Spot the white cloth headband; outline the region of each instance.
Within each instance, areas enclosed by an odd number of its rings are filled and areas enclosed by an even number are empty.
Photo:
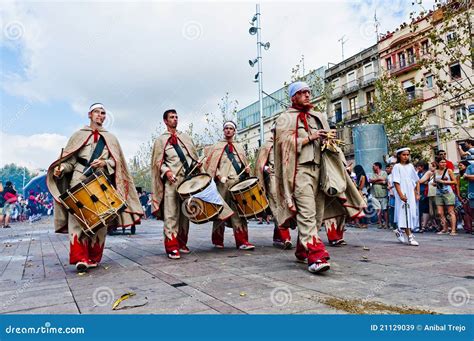
[[[235,123],[231,121],[227,121],[226,123],[225,121],[223,128],[224,126],[224,128],[228,126],[232,126],[234,129],[235,131],[237,128]]]
[[[398,154],[405,151],[410,151],[410,148],[406,147],[402,148],[401,148],[396,151],[396,154]]]
[[[94,104],[90,107],[89,112],[91,112],[96,109],[99,108],[100,108],[104,109],[105,112],[105,108],[104,108],[103,104],[99,103],[95,103],[97,104]]]

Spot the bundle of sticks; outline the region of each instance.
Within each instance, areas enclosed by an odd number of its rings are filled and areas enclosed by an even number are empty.
[[[321,151],[323,151],[327,149],[333,152],[338,152],[340,151],[340,147],[345,145],[345,143],[341,140],[336,138],[337,134],[335,130],[329,130],[327,133],[327,137],[322,143],[321,147]]]

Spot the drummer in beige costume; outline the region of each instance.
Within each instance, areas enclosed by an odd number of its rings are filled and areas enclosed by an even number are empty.
[[[236,131],[236,124],[231,121],[224,122],[224,139],[209,148],[205,150],[206,158],[205,167],[208,173],[216,179],[217,189],[222,197],[232,209],[235,213],[230,219],[230,223],[234,231],[234,236],[236,243],[236,247],[243,250],[250,250],[255,248],[248,240],[248,229],[246,220],[238,216],[237,209],[232,199],[229,189],[250,174],[250,167],[246,157],[245,152],[240,144],[234,142],[234,138]],[[225,222],[213,222],[212,242],[218,248],[224,248],[224,236]],[[233,158],[234,162],[230,159]]]
[[[86,236],[78,220],[60,204],[59,196],[68,189],[82,182],[94,171],[102,171],[110,180],[127,203],[127,208],[118,215],[118,220],[111,225],[126,227],[140,223],[140,218],[143,213],[131,176],[127,168],[124,155],[115,136],[105,130],[102,125],[106,118],[106,112],[104,106],[99,103],[94,103],[89,110],[90,125],[79,130],[70,138],[63,152],[62,158],[58,159],[49,167],[47,183],[50,191],[55,199],[55,208],[54,212],[56,232],[61,233],[69,232],[70,241],[70,263],[76,265],[77,271],[84,271],[88,268],[96,267],[101,260],[108,226],[101,227],[93,236]],[[93,155],[100,152],[97,157],[92,160]],[[96,152],[98,145],[103,146]]]
[[[277,200],[276,187],[276,183],[274,171],[274,159],[273,144],[274,146],[273,136],[271,136],[259,150],[256,159],[255,170],[255,174],[259,179],[260,183],[265,185],[266,193],[269,203],[270,209],[273,215],[277,210],[278,205]],[[288,249],[292,249],[291,236],[288,227],[279,227],[274,215],[275,226],[273,236],[273,245],[279,248]],[[272,134],[274,131],[274,126],[272,129]]]
[[[167,129],[154,143],[152,158],[153,204],[153,212],[158,218],[164,220],[164,244],[167,254],[170,259],[179,259],[181,252],[185,254],[191,252],[187,246],[189,227],[189,220],[183,213],[181,207],[182,203],[176,190],[183,181],[190,171],[194,168],[198,173],[202,165],[198,163],[198,156],[194,145],[190,137],[183,133],[177,131],[178,117],[176,110],[171,109],[164,112],[163,119]]]

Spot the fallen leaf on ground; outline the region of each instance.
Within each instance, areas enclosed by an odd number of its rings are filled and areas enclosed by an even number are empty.
[[[246,296],[246,293],[244,292],[240,292],[240,296]]]
[[[121,302],[130,298],[131,297],[135,296],[136,294],[132,292],[129,292],[124,294],[113,303],[112,310],[117,310],[117,308],[120,304]]]

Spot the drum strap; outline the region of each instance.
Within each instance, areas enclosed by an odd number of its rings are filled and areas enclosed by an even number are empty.
[[[190,169],[190,168],[186,158],[180,146],[176,143],[177,144],[173,144],[173,146],[181,161],[185,169],[185,174],[186,176]]]
[[[229,147],[229,145],[226,145],[225,150],[227,156],[231,162],[237,174],[240,174],[242,171],[244,167],[245,166],[240,167],[237,161],[234,156],[234,154],[230,152]],[[241,176],[241,181],[243,178],[241,174]]]
[[[100,137],[92,154],[89,161],[88,161],[86,165],[85,165],[80,161],[84,159],[78,160],[81,164],[87,168],[95,159],[99,158],[103,151],[105,147],[105,140],[103,136],[100,136]],[[88,176],[89,176],[93,173],[93,169],[91,168],[83,175]]]

